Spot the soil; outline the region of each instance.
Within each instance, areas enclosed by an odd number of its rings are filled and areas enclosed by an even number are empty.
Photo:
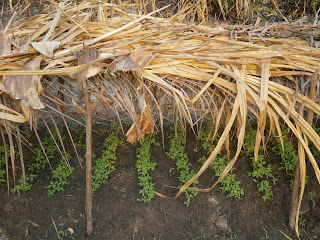
[[[184,195],[173,201],[163,199],[156,196],[150,203],[144,203],[136,200],[140,198],[137,173],[134,166],[136,159],[136,149],[139,144],[133,145],[126,142],[117,150],[116,170],[110,175],[109,182],[101,187],[95,192],[93,200],[94,232],[92,236],[86,236],[85,205],[85,168],[80,167],[71,144],[66,139],[65,144],[67,152],[73,155],[71,163],[75,170],[70,180],[70,184],[65,187],[65,191],[56,193],[50,198],[44,186],[48,185],[52,174],[49,166],[38,175],[30,191],[20,195],[12,193],[8,196],[6,184],[2,183],[0,187],[0,239],[58,239],[57,231],[74,231],[72,239],[285,239],[283,233],[295,239],[295,234],[288,229],[288,211],[291,193],[289,180],[285,172],[278,170],[280,159],[268,152],[267,161],[272,164],[273,173],[279,179],[273,189],[274,194],[272,200],[263,201],[255,183],[247,174],[251,169],[251,160],[244,156],[240,157],[235,166],[237,176],[246,194],[240,199],[227,198],[226,193],[222,193],[218,186],[208,193],[200,193],[191,200],[190,207],[184,204]],[[174,196],[177,190],[166,186],[179,186],[177,171],[168,171],[176,166],[165,154],[168,150],[168,143],[165,136],[165,147],[160,146],[152,148],[152,159],[157,163],[156,168],[152,175],[152,180],[155,184],[156,190],[168,196]],[[301,229],[302,239],[312,238],[317,239],[320,235],[320,201],[319,197],[311,199],[307,193],[313,190],[320,194],[320,188],[313,173],[309,172],[309,182],[306,188],[303,211],[301,218],[305,221]],[[201,166],[196,160],[207,154],[201,150],[200,144],[196,139],[192,131],[188,131],[186,147],[186,152],[195,171],[199,170]],[[93,148],[96,155],[100,156],[103,149],[103,143],[108,134],[105,130],[110,128],[97,125],[94,134]],[[199,187],[206,188],[211,186],[214,171],[209,169],[200,178]],[[31,164],[33,160],[33,154],[26,148],[24,148],[26,164]],[[81,140],[84,144],[85,138],[84,134],[75,135],[75,142]],[[85,154],[84,149],[80,148],[79,154],[84,160]],[[36,140],[31,137],[29,141],[35,146]],[[61,239],[70,239],[71,234],[65,237],[60,235]],[[161,134],[157,135],[157,141],[161,143]],[[57,160],[51,163],[56,166],[59,160],[59,154]],[[163,132],[170,133],[169,127]],[[44,130],[39,136],[45,136]],[[233,141],[232,146],[237,146]]]

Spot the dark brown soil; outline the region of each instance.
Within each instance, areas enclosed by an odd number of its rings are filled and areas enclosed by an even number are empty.
[[[278,170],[280,160],[269,153],[267,159],[272,165],[274,173],[279,180],[273,189],[274,193],[273,200],[262,201],[262,193],[257,191],[256,183],[252,179],[247,177],[247,172],[251,170],[250,160],[243,156],[238,159],[235,172],[245,191],[245,195],[241,200],[228,198],[217,187],[208,193],[200,193],[193,199],[188,207],[184,204],[184,195],[173,201],[165,200],[157,196],[149,203],[138,202],[139,190],[137,173],[134,167],[136,160],[136,146],[125,143],[118,150],[117,154],[116,169],[111,175],[108,184],[104,185],[95,192],[93,201],[94,231],[92,236],[86,238],[85,203],[85,170],[80,168],[75,155],[71,163],[76,168],[64,192],[55,193],[54,197],[49,197],[44,186],[48,185],[51,177],[49,166],[39,174],[30,191],[20,196],[12,193],[7,197],[7,189],[5,184],[0,185],[0,239],[58,239],[54,224],[58,230],[66,231],[69,227],[74,230],[73,239],[246,239],[285,239],[281,232],[295,239],[294,234],[288,230],[288,209],[291,192],[288,179],[285,172]],[[168,149],[167,139],[164,147],[153,147],[152,156],[157,165],[152,177],[158,191],[169,196],[173,196],[177,191],[166,186],[178,186],[177,171],[168,172],[175,165],[165,154]],[[312,201],[306,194],[304,207],[307,211],[301,217],[306,220],[305,225],[301,229],[302,238],[307,239],[307,234],[312,238],[317,239],[320,235],[320,201],[319,197]],[[195,171],[202,166],[196,162],[198,158],[206,155],[190,130],[187,136],[186,151]],[[102,131],[107,127],[98,126],[94,127],[100,134],[94,134],[94,151],[98,157],[103,147],[104,138],[108,135]],[[213,170],[207,170],[200,179],[199,187],[205,188],[211,186],[212,182]],[[316,179],[310,171],[306,193],[315,190],[319,195],[320,189]],[[33,156],[29,150],[25,150],[25,157],[28,164],[32,162]],[[66,139],[67,152],[75,153]],[[84,136],[77,135],[76,140],[81,139],[84,143]],[[80,150],[80,157],[84,158],[84,150]],[[157,139],[161,143],[161,137],[159,133]],[[166,134],[171,130],[165,129]]]

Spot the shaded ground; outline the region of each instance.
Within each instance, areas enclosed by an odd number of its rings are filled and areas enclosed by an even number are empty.
[[[55,193],[53,197],[49,197],[44,186],[48,185],[51,175],[49,167],[42,171],[36,179],[30,191],[20,196],[12,193],[8,197],[5,183],[0,185],[0,228],[3,239],[58,239],[54,224],[58,230],[67,233],[69,227],[74,231],[73,239],[284,239],[281,231],[292,237],[294,236],[288,229],[288,209],[291,191],[285,172],[277,170],[279,160],[271,155],[266,159],[271,163],[275,174],[279,180],[273,190],[274,196],[272,201],[268,200],[264,202],[261,198],[261,193],[257,191],[256,183],[247,177],[247,172],[251,170],[250,160],[242,156],[236,164],[236,173],[245,192],[244,196],[241,200],[228,198],[217,188],[208,193],[200,193],[192,199],[189,208],[184,203],[184,195],[173,201],[166,200],[156,197],[149,203],[138,202],[139,192],[137,173],[134,167],[136,160],[136,146],[125,143],[118,150],[117,154],[116,169],[111,175],[108,183],[97,190],[94,196],[94,233],[90,238],[85,237],[85,170],[80,168],[74,153],[71,163],[76,168],[64,192]],[[168,172],[175,167],[173,163],[165,154],[168,149],[168,142],[164,147],[153,147],[152,158],[157,163],[156,170],[151,174],[157,190],[172,197],[177,192],[164,185],[178,186],[177,171]],[[301,229],[304,239],[308,235],[316,239],[320,236],[319,197],[312,199],[306,195],[302,218],[306,221]],[[205,155],[192,133],[189,131],[186,146],[188,156],[193,165],[194,170],[198,170],[200,166],[197,162],[198,158]],[[96,130],[102,135],[94,134],[94,151],[99,157],[103,148],[106,127],[96,126]],[[200,180],[199,187],[211,187],[211,179],[214,174],[213,170],[207,170]],[[306,194],[312,190],[320,194],[320,189],[314,176],[310,174]],[[25,149],[27,165],[32,162],[33,155]],[[74,152],[70,144],[66,141],[67,150],[70,154]],[[85,139],[82,130],[75,140]],[[84,159],[84,150],[80,149],[80,156]],[[72,239],[70,234],[64,237],[60,235],[63,239]],[[157,141],[161,143],[161,136],[157,136]]]

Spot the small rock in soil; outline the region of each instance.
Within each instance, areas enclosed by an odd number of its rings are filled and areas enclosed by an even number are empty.
[[[210,202],[213,206],[217,206],[219,203],[215,196],[211,196],[208,198],[208,202]]]
[[[220,228],[225,231],[231,232],[231,229],[229,228],[227,219],[223,216],[219,216],[216,221],[216,223],[215,223],[218,228]]]
[[[209,222],[208,220],[209,224],[215,224],[217,220],[217,216],[216,213],[213,213],[209,218]]]

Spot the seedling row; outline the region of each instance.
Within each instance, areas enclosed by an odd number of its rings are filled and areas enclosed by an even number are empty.
[[[246,175],[257,185],[257,191],[261,192],[261,197],[264,201],[272,200],[274,187],[278,181],[277,172],[272,170],[272,165],[267,161],[266,152],[271,152],[281,159],[279,171],[286,171],[289,181],[293,180],[298,159],[293,143],[290,139],[290,132],[284,126],[282,131],[284,147],[283,149],[278,138],[272,136],[268,141],[265,150],[261,145],[257,161],[254,158],[254,153],[256,130],[249,123],[246,128],[246,132],[242,156],[252,161],[251,169]],[[27,166],[25,178],[21,176],[18,182],[10,191],[15,194],[20,195],[30,190],[33,183],[43,171],[50,167],[52,173],[44,187],[50,197],[58,192],[62,192],[72,179],[72,174],[79,165],[69,153],[62,152],[63,147],[50,136],[58,140],[58,134],[56,130],[51,130],[52,135],[48,134],[41,139],[41,145],[36,143],[33,149],[33,162]],[[173,162],[176,168],[167,170],[169,175],[174,169],[177,173],[176,187],[180,187],[196,175],[195,169],[199,169],[206,161],[209,155],[213,150],[219,138],[219,132],[214,131],[210,123],[202,127],[197,137],[198,149],[204,154],[195,162],[191,162],[185,148],[187,137],[182,126],[171,128],[166,140],[169,150],[165,153],[169,161]],[[140,196],[137,200],[146,203],[151,201],[155,196],[156,190],[152,175],[157,169],[157,164],[152,154],[154,147],[160,147],[160,140],[156,140],[157,131],[151,135],[146,137],[140,142],[136,142],[135,166]],[[105,131],[106,135],[101,153],[98,157],[94,153],[94,160],[92,180],[92,191],[93,195],[102,185],[107,184],[115,169],[117,158],[117,150],[126,142],[120,133],[120,128],[114,125],[111,131]],[[241,199],[246,192],[237,176],[233,167],[219,183],[219,189],[229,197]],[[220,152],[216,158],[210,163],[209,167],[212,171],[212,183],[217,180],[230,162],[230,156],[225,152]],[[6,174],[5,146],[0,146],[0,184],[4,186],[7,181]],[[78,136],[75,146],[78,150],[85,149],[84,141],[81,136],[86,131],[79,125],[73,125],[69,128],[73,134]],[[197,197],[198,179],[189,188],[184,191],[184,203],[188,206],[192,203],[192,199]],[[312,190],[309,195],[314,198],[319,194]],[[320,155],[314,146],[314,155]],[[67,137],[63,134],[61,138],[64,142]],[[8,146],[6,146],[6,153],[10,152]]]

